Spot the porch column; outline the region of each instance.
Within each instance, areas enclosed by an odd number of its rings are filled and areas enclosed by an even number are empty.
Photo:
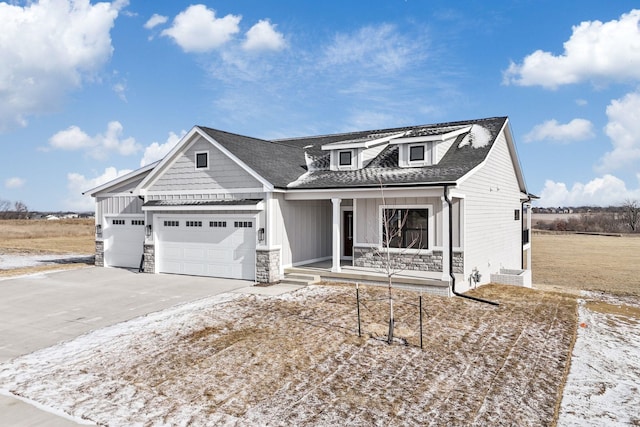
[[[332,198],[332,244],[332,272],[341,272],[340,263],[341,234],[340,231],[340,209],[341,199],[337,198]]]
[[[527,212],[527,228],[529,235],[529,249],[526,251],[527,255],[527,270],[532,270],[532,230],[531,226],[532,222],[532,215],[531,204],[525,204]]]
[[[449,268],[449,259],[450,251],[449,247],[450,243],[449,240],[449,206],[444,196],[441,197],[442,211],[442,251],[443,249],[442,258],[442,280],[448,282],[451,280]]]

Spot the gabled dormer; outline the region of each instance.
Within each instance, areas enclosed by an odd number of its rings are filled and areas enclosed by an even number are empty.
[[[449,149],[459,135],[467,133],[471,130],[471,126],[457,126],[455,127],[414,129],[401,137],[390,140],[388,144],[398,145],[398,159],[399,167],[423,167],[437,164]]]
[[[388,134],[373,134],[363,138],[341,141],[328,144],[322,145],[321,149],[324,151],[330,151],[330,171],[355,170],[362,169],[373,159],[384,150],[392,139],[404,136],[408,132],[395,132]]]

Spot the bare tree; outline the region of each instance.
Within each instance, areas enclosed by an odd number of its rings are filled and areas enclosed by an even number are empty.
[[[26,205],[21,201],[16,201],[14,205],[14,209],[16,216],[17,219],[25,219],[28,217],[28,213],[29,211]]]
[[[640,202],[636,200],[627,199],[621,206],[623,211],[622,212],[622,218],[626,226],[630,228],[632,232],[637,232],[640,224]]]
[[[4,200],[0,199],[0,218],[7,218],[9,212],[11,208],[11,202]]]
[[[406,269],[419,254],[415,249],[422,249],[422,235],[425,230],[419,229],[408,229],[407,225],[410,214],[408,209],[388,208],[384,193],[384,189],[381,184],[382,210],[382,227],[381,246],[372,248],[372,256],[377,259],[380,270],[384,273],[387,279],[389,310],[389,325],[387,341],[390,345],[393,341],[394,327],[393,291],[393,277]],[[391,249],[398,249],[392,255]]]

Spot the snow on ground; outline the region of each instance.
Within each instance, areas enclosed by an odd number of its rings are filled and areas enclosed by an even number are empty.
[[[5,270],[37,266],[74,263],[82,263],[91,262],[93,256],[89,256],[85,254],[44,254],[36,255],[14,254],[4,254],[0,253],[0,270]]]
[[[562,426],[617,426],[640,425],[640,299],[632,297],[618,297],[592,292],[585,292],[579,306],[579,328],[571,362],[571,366],[564,392],[558,424]]]
[[[227,294],[183,305],[95,331],[76,339],[14,359],[0,366],[0,389],[59,411],[104,425],[547,425],[552,424],[561,387],[568,365],[568,354],[575,326],[575,299],[513,287],[486,287],[478,292],[501,302],[499,308],[459,298],[424,297],[424,351],[419,348],[417,294],[395,290],[396,344],[388,346],[376,331],[384,331],[388,306],[384,289],[361,287],[363,338],[357,336],[355,293],[353,287],[311,286],[281,297]]]

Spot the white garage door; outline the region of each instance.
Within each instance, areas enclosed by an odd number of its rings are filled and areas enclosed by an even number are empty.
[[[144,218],[142,216],[134,218],[128,217],[106,217],[105,226],[103,233],[103,238],[105,246],[104,251],[104,261],[106,266],[112,266],[134,268],[139,267],[142,254],[145,236]]]
[[[154,221],[158,235],[158,268],[160,272],[190,275],[255,280],[255,252],[256,242],[255,219],[223,216],[192,217],[182,216],[159,216]]]

